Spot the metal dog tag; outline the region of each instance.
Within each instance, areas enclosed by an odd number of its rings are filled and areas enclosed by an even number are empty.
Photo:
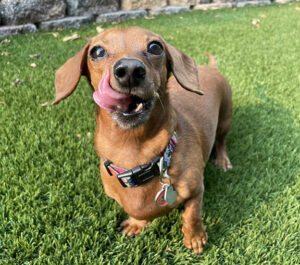
[[[165,200],[165,196],[168,184],[164,184],[161,190],[156,194],[155,201],[156,206],[160,208],[168,205],[167,201]]]
[[[168,185],[164,194],[164,199],[167,203],[167,204],[171,206],[173,204],[174,204],[177,199],[178,194],[176,194],[178,193],[174,190],[173,185]]]

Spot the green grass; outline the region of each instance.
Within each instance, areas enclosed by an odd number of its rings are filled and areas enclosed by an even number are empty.
[[[117,228],[126,215],[116,202],[106,196],[102,187],[98,169],[99,161],[93,147],[95,106],[86,79],[82,79],[78,88],[72,96],[56,106],[41,106],[42,102],[54,100],[54,71],[85,44],[85,37],[96,35],[96,24],[85,26],[78,31],[82,38],[71,42],[62,42],[62,37],[72,34],[71,30],[63,30],[56,39],[48,32],[11,37],[8,42],[0,42],[0,101],[7,105],[0,104],[0,264],[223,264],[300,264],[300,218],[299,214],[300,176],[300,90],[299,86],[300,78],[300,12],[295,9],[300,3],[203,12],[199,11],[169,16],[160,16],[153,20],[140,19],[117,25],[122,27],[136,25],[150,29],[163,35],[165,39],[194,58],[200,64],[208,64],[204,53],[209,52],[216,56],[220,70],[232,85],[234,106],[232,129],[228,139],[228,150],[234,167],[231,172],[225,173],[214,167],[210,160],[205,173],[205,183],[206,189],[203,209],[204,221],[210,239],[202,256],[197,257],[185,248],[182,241],[181,222],[182,208],[173,210],[169,215],[155,220],[150,227],[135,239],[123,237],[117,232]],[[260,18],[260,27],[256,28],[250,23],[253,18]],[[18,77],[24,85],[11,85]],[[29,58],[30,54],[41,54],[41,58]],[[103,24],[106,29],[115,25]],[[36,68],[29,67],[31,63],[36,63]],[[91,131],[91,137],[86,136]]]

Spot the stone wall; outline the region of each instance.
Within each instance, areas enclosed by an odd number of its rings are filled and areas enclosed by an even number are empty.
[[[45,0],[41,1],[37,0],[17,0],[13,1],[9,0],[0,0],[0,13],[1,23],[4,25],[17,25],[29,23],[36,23],[41,21],[64,17],[66,13],[66,3],[62,0]]]
[[[123,21],[127,19],[148,16],[146,15],[168,14],[182,12],[192,9],[213,9],[229,7],[242,7],[248,5],[269,4],[272,2],[289,2],[294,0],[0,0],[0,38],[10,35],[36,31],[38,28],[43,29],[55,29],[59,27],[73,27],[77,28],[85,23],[89,23],[93,21],[99,22],[112,21]]]

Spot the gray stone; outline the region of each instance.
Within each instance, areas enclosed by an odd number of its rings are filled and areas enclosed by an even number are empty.
[[[194,6],[196,5],[198,1],[196,0],[169,0],[169,5],[172,6]]]
[[[237,0],[214,0],[209,2],[218,3],[229,3],[227,2],[233,3],[239,1]],[[254,1],[252,0],[241,0],[244,1]]]
[[[40,23],[39,28],[44,30],[48,30],[60,28],[77,28],[77,29],[81,27],[81,25],[85,24],[90,23],[93,21],[93,16],[82,16],[78,17],[68,17],[60,19],[54,20],[45,21]]]
[[[96,22],[108,22],[115,21],[120,22],[124,21],[128,19],[133,19],[147,16],[147,14],[146,10],[133,10],[131,11],[120,11],[103,14],[101,14],[97,17]]]
[[[35,25],[33,24],[26,24],[22,25],[18,25],[6,26],[1,26],[0,29],[0,38],[6,37],[12,35],[27,33],[32,33],[37,31],[37,29]]]
[[[167,14],[171,14],[183,12],[189,11],[189,6],[168,6],[166,7],[158,8],[150,10],[149,11],[149,15]]]
[[[162,7],[167,5],[167,0],[122,0],[121,3],[121,9],[124,10],[135,10],[146,9],[150,9]]]
[[[274,0],[275,3],[279,3],[282,4],[292,2],[296,0]],[[299,1],[300,0],[298,0],[298,1]]]
[[[87,15],[91,14],[96,15],[109,12],[113,12],[119,10],[120,6],[119,0],[65,0],[67,5],[67,14],[70,16],[78,16]]]
[[[214,10],[224,8],[229,8],[233,7],[233,4],[228,2],[224,3],[218,3],[204,4],[200,4],[195,6],[194,9],[195,10]]]
[[[270,0],[266,0],[252,1],[240,1],[240,0],[236,2],[236,7],[243,7],[247,6],[260,5],[264,5],[271,4],[271,1]]]
[[[65,6],[64,0],[45,0],[41,1],[37,0],[2,0],[0,4],[0,15],[2,18],[2,23],[5,25],[13,25],[29,23],[35,23],[40,21],[58,18],[63,17],[65,14],[66,4]]]

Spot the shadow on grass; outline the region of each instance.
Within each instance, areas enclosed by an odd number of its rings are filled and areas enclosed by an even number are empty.
[[[227,147],[233,166],[233,170],[225,173],[215,167],[210,160],[205,172],[205,191],[203,208],[204,212],[204,222],[207,227],[207,231],[209,235],[209,241],[208,248],[210,248],[210,243],[218,245],[220,240],[229,233],[233,231],[241,224],[251,216],[255,215],[255,211],[260,207],[261,203],[267,203],[279,196],[286,186],[293,181],[297,171],[297,162],[295,153],[300,140],[296,130],[296,125],[293,119],[292,113],[284,107],[275,103],[269,98],[264,96],[260,97],[263,102],[252,106],[235,107],[234,110],[231,133],[229,134]]]

